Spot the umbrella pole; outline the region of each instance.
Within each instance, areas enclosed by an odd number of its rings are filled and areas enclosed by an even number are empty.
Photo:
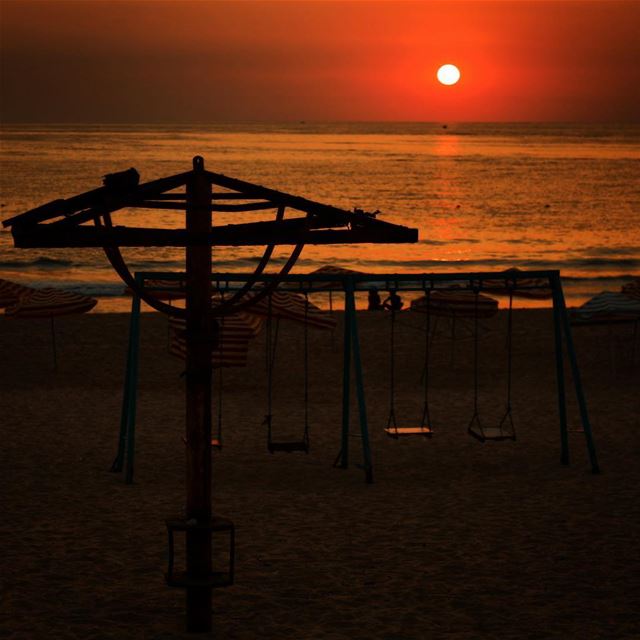
[[[212,586],[207,583],[212,574],[211,528],[206,526],[211,523],[212,477],[211,450],[211,371],[212,330],[210,315],[211,295],[211,245],[187,245],[186,252],[186,487],[186,520],[205,526],[187,529],[186,538],[187,585],[186,594],[187,632],[210,632],[212,625]],[[186,234],[209,236],[211,232],[211,185],[205,174],[202,158],[195,157],[192,177],[187,184]]]

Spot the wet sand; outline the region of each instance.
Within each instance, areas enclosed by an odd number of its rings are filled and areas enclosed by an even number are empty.
[[[430,369],[434,437],[393,440],[384,435],[388,409],[388,318],[385,314],[359,313],[375,483],[365,485],[358,438],[352,438],[351,469],[331,468],[340,446],[342,345],[341,317],[335,334],[311,330],[310,408],[311,453],[268,455],[264,426],[266,391],[263,335],[253,345],[246,369],[225,370],[224,450],[214,453],[214,510],[236,522],[238,543],[236,586],[214,592],[214,636],[219,638],[372,639],[637,638],[640,634],[640,573],[637,566],[640,537],[640,346],[632,363],[631,326],[580,328],[574,333],[602,474],[591,475],[582,433],[570,432],[571,466],[561,467],[551,311],[529,310],[514,313],[513,413],[518,441],[480,444],[465,433],[473,407],[472,343],[468,325],[458,325],[453,358],[449,328],[440,323]],[[164,518],[180,513],[184,504],[183,364],[166,352],[166,321],[155,314],[144,314],[142,324],[135,483],[130,487],[108,470],[115,454],[128,330],[127,314],[95,314],[56,321],[59,370],[52,372],[48,321],[0,319],[0,384],[2,434],[1,532],[2,636],[10,638],[184,638],[184,592],[164,585],[167,546]],[[302,435],[302,328],[282,323],[276,368],[274,428],[281,437]],[[397,338],[397,415],[401,424],[414,424],[421,414],[422,318],[402,313]],[[495,424],[504,409],[506,379],[505,312],[483,322],[480,343],[480,410],[486,424]],[[574,395],[569,393],[570,428],[580,426]]]

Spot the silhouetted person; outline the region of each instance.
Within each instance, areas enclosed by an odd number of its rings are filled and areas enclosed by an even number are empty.
[[[381,299],[377,289],[373,287],[369,289],[368,298],[368,310],[383,310]]]
[[[388,296],[382,304],[383,308],[393,312],[400,311],[404,304],[402,300],[395,290],[390,290]]]

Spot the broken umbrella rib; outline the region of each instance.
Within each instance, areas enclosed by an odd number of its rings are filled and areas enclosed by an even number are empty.
[[[268,202],[250,202],[252,203],[234,204],[211,204],[210,209],[213,212],[246,212],[276,209],[279,205],[278,203]],[[123,204],[126,207],[152,209],[175,210],[186,210],[186,202],[175,201],[175,202],[168,201],[142,200],[132,200]]]
[[[212,200],[249,200],[264,199],[260,197],[252,197],[242,193],[233,191],[229,192],[212,192]],[[161,200],[176,201],[185,200],[187,196],[186,192],[180,192],[176,193],[164,193],[152,196],[156,200]]]
[[[178,202],[182,198],[182,194],[166,194],[165,192],[184,186],[194,173],[187,172],[141,184],[133,184],[132,180],[113,183],[66,199],[57,199],[12,218],[3,221],[3,226],[20,226],[39,223],[56,218],[64,217],[79,223],[91,219],[91,210],[107,207],[111,212],[121,208],[141,206],[157,197],[160,201],[169,200],[165,203],[152,204],[149,208],[182,208],[182,203]],[[346,224],[355,220],[372,220],[374,215],[359,210],[351,212],[339,208],[225,176],[209,172],[205,172],[212,185],[233,189],[234,193],[212,194],[212,200],[227,199],[267,200],[263,203],[250,203],[246,206],[239,205],[237,210],[260,210],[284,206],[316,216],[329,216]],[[235,205],[211,205],[221,211],[235,211]]]
[[[205,173],[215,185],[241,192],[248,197],[260,198],[281,204],[296,210],[318,215],[332,215],[343,219],[346,224],[355,220],[369,220],[374,219],[378,212],[369,213],[359,209],[354,211],[347,211],[338,207],[321,203],[299,196],[295,196],[290,194],[212,172],[206,171]]]
[[[224,246],[261,246],[267,244],[300,244],[363,243],[383,243],[388,242],[407,243],[416,242],[417,230],[386,223],[372,228],[361,226],[337,229],[315,228],[304,230],[301,218],[280,222],[261,222],[217,227],[209,234],[191,233],[184,230],[156,229],[115,226],[111,228],[94,228],[85,226],[50,228],[54,225],[39,225],[29,228],[14,228],[14,239],[17,247],[28,248],[127,246],[176,246],[199,245]]]
[[[3,221],[3,227],[37,224],[53,218],[64,217],[71,217],[88,209],[103,207],[109,208],[113,211],[127,206],[123,203],[132,198],[141,199],[150,198],[169,190],[184,186],[193,172],[188,172],[160,179],[125,189],[119,189],[103,186],[66,199],[57,199],[16,216]]]
[[[17,247],[182,246],[196,245],[227,246],[255,246],[274,244],[296,245],[301,244],[416,242],[417,230],[381,221],[375,215],[358,209],[351,212],[339,208],[204,170],[200,167],[192,171],[138,185],[139,175],[135,169],[105,176],[104,186],[65,200],[56,200],[3,222],[4,227],[11,227]],[[219,226],[207,234],[188,232],[184,229],[146,228],[105,225],[92,228],[82,224],[99,221],[121,209],[143,207],[163,209],[186,208],[186,203],[179,200],[188,197],[189,186],[196,177],[207,180],[210,187],[215,186],[233,191],[219,194],[219,199],[262,201],[233,204],[216,204],[212,192],[202,208],[230,212],[289,208],[307,214],[305,219],[296,217],[285,220],[274,220]],[[174,194],[164,193],[185,186],[187,192]]]

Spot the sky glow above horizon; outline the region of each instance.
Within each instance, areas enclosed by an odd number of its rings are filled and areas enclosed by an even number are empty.
[[[527,120],[639,122],[640,118],[640,2],[610,0],[545,2],[468,0],[443,2],[355,1],[290,2],[283,0],[230,2],[153,0],[108,2],[0,1],[0,116],[3,122],[83,122],[182,123],[223,121],[358,120],[463,121],[517,121]],[[464,81],[448,87],[437,82],[435,72],[445,62],[453,62],[463,71]]]

